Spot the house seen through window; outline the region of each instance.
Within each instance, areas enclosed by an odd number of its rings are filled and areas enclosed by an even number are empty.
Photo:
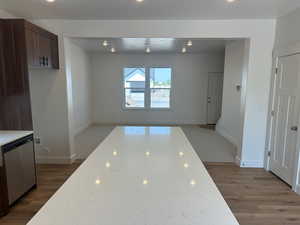
[[[133,67],[131,68],[124,68],[123,74],[124,86],[124,107],[129,109],[148,108],[158,109],[161,108],[170,108],[170,101],[171,83],[172,69],[168,67],[152,67],[148,68],[140,67]]]

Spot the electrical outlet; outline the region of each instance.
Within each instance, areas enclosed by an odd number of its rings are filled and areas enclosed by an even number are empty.
[[[35,140],[36,145],[37,144],[41,144],[41,140],[40,137],[36,137]]]

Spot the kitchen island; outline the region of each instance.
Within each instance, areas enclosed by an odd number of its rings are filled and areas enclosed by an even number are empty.
[[[182,131],[180,127],[116,127],[111,133],[95,150],[31,220],[27,225],[143,225],[238,225],[237,221],[208,173],[206,169]]]

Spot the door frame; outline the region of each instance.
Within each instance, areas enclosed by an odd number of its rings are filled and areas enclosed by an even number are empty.
[[[224,81],[224,72],[208,72],[207,77],[207,83],[206,98],[206,124],[209,125],[211,125],[208,122],[208,101],[209,85],[209,78],[211,74],[217,76],[221,76],[223,78],[222,83],[222,91],[221,95],[222,93],[221,106],[221,112],[222,110],[223,99]],[[218,120],[216,123],[217,125]],[[218,74],[220,75],[217,75]]]
[[[272,131],[272,127],[274,123],[274,117],[272,116],[272,112],[274,109],[274,104],[276,88],[275,81],[275,75],[277,71],[279,57],[290,56],[300,54],[300,41],[289,45],[283,46],[273,50],[273,56],[271,80],[271,84],[269,94],[269,100],[267,124],[267,133],[265,147],[265,157],[264,168],[268,171],[270,171],[270,151],[271,153],[270,145],[272,141],[271,137]],[[293,165],[293,170],[292,189],[300,195],[300,180],[299,182],[300,171],[300,129],[297,134],[296,148]],[[297,126],[300,128],[300,117],[299,115]],[[297,94],[300,96],[300,90]],[[299,75],[300,78],[300,72]]]

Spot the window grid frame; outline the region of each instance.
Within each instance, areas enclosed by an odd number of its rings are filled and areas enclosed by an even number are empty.
[[[133,110],[154,111],[170,111],[172,107],[172,102],[173,82],[174,77],[173,72],[173,68],[170,66],[144,66],[138,65],[140,66],[127,66],[123,67],[122,74],[122,79],[123,99],[122,108],[124,111]],[[125,68],[138,68],[145,69],[145,87],[143,88],[129,88],[125,87],[125,81],[124,72]],[[158,87],[149,87],[151,86],[150,81],[150,70],[154,68],[166,68],[171,69],[171,74],[170,87],[166,88]],[[169,107],[151,107],[151,90],[153,89],[165,89],[169,90]],[[126,89],[139,89],[144,90],[144,107],[127,107],[126,104]]]

